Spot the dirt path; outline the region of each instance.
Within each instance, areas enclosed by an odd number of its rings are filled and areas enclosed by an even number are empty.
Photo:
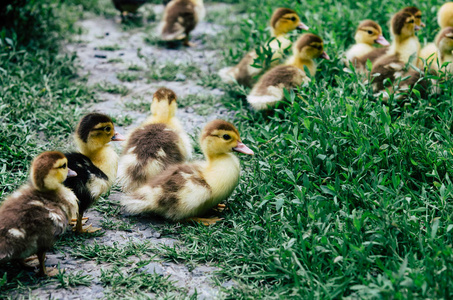
[[[194,48],[168,49],[158,46],[153,41],[146,43],[153,35],[143,27],[125,31],[115,20],[100,18],[82,20],[79,25],[84,29],[84,33],[77,37],[75,42],[67,45],[68,50],[77,54],[81,68],[80,75],[86,77],[88,85],[99,85],[97,98],[102,100],[86,109],[90,111],[98,111],[112,116],[115,120],[117,131],[126,134],[144,120],[148,113],[152,95],[158,87],[164,86],[173,89],[179,97],[179,106],[178,117],[196,144],[199,130],[207,121],[217,118],[232,119],[231,115],[215,101],[223,91],[209,87],[209,76],[218,69],[218,59],[221,55],[220,51],[206,49],[202,43],[202,39],[213,38],[223,27],[205,22],[201,23],[193,33],[193,40],[199,45]],[[221,297],[220,287],[213,282],[215,266],[201,265],[189,268],[184,265],[163,261],[158,255],[158,248],[163,245],[173,245],[179,243],[177,239],[161,237],[163,227],[168,226],[164,221],[145,217],[131,218],[124,215],[118,205],[121,193],[116,186],[108,198],[100,201],[96,208],[90,209],[87,215],[94,226],[103,228],[103,235],[87,238],[67,237],[71,242],[60,242],[54,253],[48,253],[46,265],[51,266],[59,264],[61,269],[65,269],[64,279],[68,281],[86,281],[85,286],[76,284],[72,287],[62,288],[54,281],[31,291],[32,296],[41,298],[76,299],[115,298],[117,292],[116,288],[127,290],[127,283],[111,283],[113,279],[130,278],[137,274],[157,274],[164,278],[168,278],[177,289],[172,291],[179,298],[193,294],[196,288],[198,299],[211,299]],[[153,291],[166,296],[168,291],[156,289],[147,290],[142,296],[149,297],[157,296]],[[219,4],[206,7],[208,11],[223,10],[228,6]],[[164,7],[156,5],[154,8],[156,15],[160,14]],[[73,249],[74,242],[83,244],[82,250]],[[138,255],[123,254],[132,247]],[[234,282],[225,282],[222,286],[230,286]],[[139,247],[145,244],[147,251]],[[116,145],[119,152],[122,145]],[[119,250],[117,255],[113,250]],[[141,249],[135,249],[133,245]]]

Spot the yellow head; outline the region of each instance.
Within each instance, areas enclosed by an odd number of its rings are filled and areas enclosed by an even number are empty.
[[[97,113],[90,113],[82,118],[78,125],[76,129],[75,137],[75,141],[79,148],[82,153],[86,155],[89,153],[95,152],[103,147],[111,141],[122,141],[126,139],[119,133],[115,132],[113,123],[111,119],[106,115]]]
[[[69,177],[78,175],[76,173],[68,168],[67,160],[63,153],[56,151],[48,151],[41,154],[34,159],[31,166],[31,172],[30,176],[33,186],[38,190],[44,191],[49,190],[55,190],[59,188],[64,180],[69,176]]]
[[[309,29],[305,24],[301,22],[299,17],[295,11],[287,8],[279,8],[275,10],[271,18],[271,25],[273,36],[277,36],[286,34],[296,29],[297,28],[307,30]]]
[[[415,31],[421,28],[415,24],[415,18],[412,14],[405,12],[401,11],[394,15],[391,21],[391,26],[392,32],[397,39],[402,40],[409,38],[415,35]]]
[[[223,120],[215,120],[208,123],[204,128],[202,133],[200,142],[202,150],[206,157],[211,158],[229,153],[234,151],[250,155],[254,155],[253,151],[241,142],[240,136],[238,131],[234,125],[230,123]]]
[[[446,27],[441,31],[437,37],[436,41],[436,45],[441,53],[447,55],[452,55],[453,47],[453,27]]]
[[[174,117],[176,113],[177,107],[176,101],[177,97],[175,93],[171,90],[166,88],[160,88],[153,94],[153,100],[151,106],[151,110],[153,122],[164,122],[164,123]]]
[[[363,43],[367,44],[371,46],[375,43],[380,44],[384,46],[388,46],[389,42],[383,37],[381,28],[376,22],[369,20],[363,20],[359,25],[356,32],[355,37],[355,41],[358,43]]]
[[[324,51],[323,46],[323,40],[319,36],[309,33],[307,33],[300,36],[296,42],[294,43],[293,50],[295,56],[301,59],[312,59],[319,58],[330,59],[326,52]]]
[[[453,27],[453,2],[448,2],[444,4],[443,4],[439,10],[438,13],[438,23],[441,28],[449,27]]]
[[[411,6],[409,7],[407,7],[401,10],[401,12],[405,12],[410,14],[414,16],[415,20],[415,24],[419,27],[426,27],[426,26],[422,21],[422,13],[417,7]]]

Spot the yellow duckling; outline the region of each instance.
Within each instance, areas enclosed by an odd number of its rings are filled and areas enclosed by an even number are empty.
[[[284,50],[290,47],[292,43],[287,36],[288,33],[296,29],[302,29],[307,30],[309,29],[305,24],[301,22],[299,16],[294,10],[286,8],[279,8],[273,12],[270,22],[273,40],[268,43],[273,52],[271,65],[273,66],[278,65],[279,61],[283,54],[283,50]],[[224,82],[231,84],[237,82],[242,85],[247,86],[252,86],[253,79],[262,72],[263,68],[257,68],[253,67],[254,61],[258,56],[256,51],[250,51],[235,67],[228,67],[220,70],[219,75]]]
[[[71,217],[77,213],[78,208],[77,199],[73,192],[62,184],[67,177],[76,176],[75,172],[69,169],[66,157],[61,152],[49,151],[41,154],[35,158],[31,165],[30,182],[22,187],[6,198],[0,207],[0,261],[22,260],[36,253],[39,261],[39,275],[53,275],[56,273],[46,272],[45,259],[46,252],[52,248],[56,237],[64,232]]]
[[[123,150],[123,154],[119,162],[118,175],[119,181],[122,186],[123,191],[130,192],[141,186],[160,173],[169,166],[183,162],[191,158],[193,149],[189,138],[183,129],[179,121],[176,117],[177,104],[176,103],[176,95],[171,89],[161,88],[155,92],[151,106],[152,115],[138,128],[133,131],[128,137],[126,145]]]
[[[351,62],[358,72],[364,72],[366,69],[365,61],[357,59],[364,56],[375,49],[377,49],[373,46],[375,43],[381,45],[386,46],[390,45],[388,41],[383,37],[381,27],[375,22],[371,20],[365,20],[360,23],[358,27],[354,38],[356,42],[345,54],[346,60],[345,58],[344,62],[347,68]]]
[[[438,23],[441,29],[441,30],[447,27],[453,27],[453,2],[448,2],[441,6],[438,12]],[[435,43],[429,43],[424,46],[420,52],[420,57],[426,61],[430,60],[429,61],[428,65],[431,64],[431,68],[437,71],[439,66],[437,66],[437,55],[439,50]],[[435,42],[439,41],[440,32],[435,38]]]
[[[426,27],[426,25],[423,21],[422,23],[422,12],[417,7],[413,6],[409,6],[401,10],[401,12],[406,12],[414,16],[416,25],[421,28]]]
[[[427,59],[427,63],[430,67],[430,69],[437,72],[442,65],[447,62],[452,62],[444,68],[444,71],[452,73],[453,71],[453,27],[446,27],[436,36],[436,45],[437,51]]]
[[[124,141],[125,139],[122,135],[115,131],[112,120],[106,115],[97,113],[90,113],[82,118],[78,125],[74,136],[79,152],[65,153],[70,168],[77,172],[78,176],[73,178],[69,178],[63,183],[68,187],[72,189],[76,195],[79,201],[79,208],[77,221],[75,230],[78,232],[92,232],[100,229],[98,228],[92,228],[91,225],[86,228],[82,228],[82,220],[84,212],[103,194],[109,191],[117,176],[118,156],[109,143],[111,141]]]
[[[237,129],[231,123],[221,120],[214,120],[207,124],[203,130],[200,143],[207,161],[202,161],[172,166],[137,190],[133,193],[124,197],[121,202],[127,212],[135,214],[150,212],[160,215],[172,221],[178,221],[200,216],[230,196],[239,182],[240,168],[239,159],[231,152],[235,151],[250,155],[254,154],[252,150],[242,143]],[[200,219],[195,220],[210,223],[220,220]]]
[[[403,81],[401,87],[409,86],[415,83],[420,77],[418,73],[412,70],[406,71],[404,69],[410,58],[412,56],[418,57],[420,46],[418,39],[414,32],[420,28],[415,23],[415,17],[411,14],[401,11],[393,16],[391,21],[392,31],[394,35],[394,40],[385,55],[376,60],[371,72],[373,74],[379,74],[373,81],[373,87],[375,92],[381,92],[385,90],[384,81],[389,78],[391,82],[394,82],[396,78],[404,77],[408,75],[412,77]]]
[[[194,46],[189,41],[189,34],[204,17],[205,15],[205,9],[203,4],[203,0],[171,0],[165,7],[164,14],[159,27],[159,30],[162,40],[167,42],[178,41],[183,41],[184,46]]]
[[[259,80],[253,88],[247,98],[247,100],[252,107],[257,110],[265,110],[270,108],[283,99],[284,95],[284,89],[292,89],[310,81],[310,79],[305,72],[304,67],[307,67],[311,76],[315,76],[317,65],[313,59],[319,58],[330,59],[323,49],[323,40],[318,36],[308,33],[303,35],[293,44],[293,56],[289,58],[285,65],[275,67],[266,72]]]

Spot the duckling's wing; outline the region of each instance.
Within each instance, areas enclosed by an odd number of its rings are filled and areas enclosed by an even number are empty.
[[[198,21],[198,18],[195,12],[194,4],[189,1],[183,0],[181,1],[175,1],[171,2],[167,5],[161,26],[161,35],[163,40],[168,41],[181,40],[187,37],[188,33],[194,29]]]

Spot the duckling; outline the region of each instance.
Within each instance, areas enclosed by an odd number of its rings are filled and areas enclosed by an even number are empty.
[[[126,145],[123,149],[123,154],[119,162],[118,175],[119,181],[122,186],[123,191],[130,192],[149,181],[150,179],[159,174],[170,165],[181,163],[191,158],[192,154],[192,146],[189,138],[182,128],[179,121],[175,116],[177,107],[176,100],[176,95],[171,89],[161,88],[155,92],[151,106],[152,115],[139,127],[134,130],[128,137]]]
[[[308,83],[310,79],[305,72],[304,67],[307,67],[311,76],[315,75],[317,66],[313,59],[318,58],[330,59],[323,49],[323,41],[320,37],[313,34],[305,33],[297,40],[293,46],[293,56],[288,59],[285,65],[275,67],[266,72],[259,80],[248,95],[247,100],[254,109],[259,110],[266,110],[273,106],[284,97],[284,89],[291,89],[301,85],[303,83]]]
[[[424,46],[420,52],[420,56],[425,62],[429,60],[431,67],[434,71],[438,71],[437,64],[437,57],[438,49],[435,42],[439,41],[440,31],[436,36],[433,43],[429,43]],[[441,30],[447,27],[453,27],[453,2],[448,2],[441,6],[441,7],[438,11],[437,18],[438,16],[438,23],[441,29]],[[428,63],[425,65],[429,65]]]
[[[39,275],[55,275],[45,269],[45,253],[52,248],[56,237],[64,232],[71,217],[77,213],[78,208],[77,199],[73,192],[62,184],[65,179],[77,175],[73,170],[69,169],[66,157],[61,152],[50,151],[39,154],[32,162],[30,176],[30,181],[12,194],[0,205],[0,261],[22,260],[36,253],[39,261]]]
[[[290,32],[296,29],[302,29],[307,30],[309,29],[305,24],[301,22],[299,16],[294,10],[286,8],[278,8],[273,14],[270,21],[271,29],[271,34],[274,39],[269,42],[268,45],[273,51],[271,66],[278,65],[279,61],[283,54],[283,50],[284,50],[290,47],[292,43],[286,35]],[[224,68],[219,71],[219,75],[224,82],[231,84],[237,82],[242,85],[250,87],[253,83],[253,79],[263,71],[263,69],[253,67],[254,61],[258,56],[256,51],[251,51],[244,56],[240,62],[236,66]]]
[[[169,42],[182,40],[184,46],[195,46],[189,42],[189,34],[204,17],[205,13],[205,9],[203,4],[203,0],[172,0],[166,5],[163,17],[159,27],[159,30],[162,40]]]
[[[114,150],[108,143],[111,141],[124,141],[125,139],[120,133],[116,132],[112,121],[107,115],[96,113],[90,113],[82,118],[77,126],[74,138],[79,152],[73,152],[65,154],[68,159],[69,167],[75,171],[79,176],[67,179],[63,184],[73,190],[79,201],[79,210],[75,230],[80,233],[85,232],[93,232],[100,229],[91,227],[82,228],[82,220],[84,212],[103,194],[107,192],[115,181],[117,174],[118,156]]]
[[[408,6],[410,7],[405,7],[405,8],[401,10],[401,12],[405,12],[410,14],[414,16],[415,20],[415,25],[416,25],[421,28],[426,27],[426,25],[423,21],[422,23],[422,12],[417,7],[413,6]]]
[[[349,62],[353,64],[358,72],[363,72],[366,70],[366,66],[363,60],[359,61],[357,58],[364,56],[375,49],[377,49],[372,46],[376,43],[381,45],[386,46],[390,45],[388,41],[383,37],[381,27],[375,22],[371,20],[363,20],[359,25],[356,32],[355,37],[356,44],[351,47],[345,54],[346,58],[344,62],[347,67],[349,66]]]
[[[231,152],[234,151],[250,155],[255,153],[241,142],[239,133],[234,125],[223,120],[215,120],[208,123],[203,129],[200,142],[206,161],[202,161],[176,165],[168,168],[163,173],[152,179],[133,193],[124,197],[121,202],[127,212],[134,214],[150,212],[160,215],[172,221],[180,221],[189,218],[196,221],[207,223],[213,223],[220,219],[208,219],[194,218],[203,214],[230,196],[239,182],[240,168],[239,159]]]
[[[414,32],[420,28],[415,23],[415,17],[411,14],[401,11],[393,16],[391,21],[392,31],[394,35],[394,40],[387,52],[387,54],[377,60],[373,66],[371,74],[380,74],[374,78],[373,85],[375,92],[381,92],[385,90],[384,81],[389,78],[392,82],[399,77],[411,76],[411,78],[405,80],[401,83],[408,86],[414,84],[420,77],[418,73],[412,70],[408,71],[404,70],[411,56],[418,57],[420,46],[418,39]]]
[[[116,9],[120,11],[121,13],[122,18],[126,17],[129,13],[135,14],[140,7],[148,1],[146,0],[112,0],[113,3]]]
[[[437,72],[442,65],[447,62],[452,62],[443,70],[452,73],[453,71],[453,27],[446,27],[437,35],[436,44],[437,51],[432,55],[427,58],[427,65],[429,65],[431,70]]]

